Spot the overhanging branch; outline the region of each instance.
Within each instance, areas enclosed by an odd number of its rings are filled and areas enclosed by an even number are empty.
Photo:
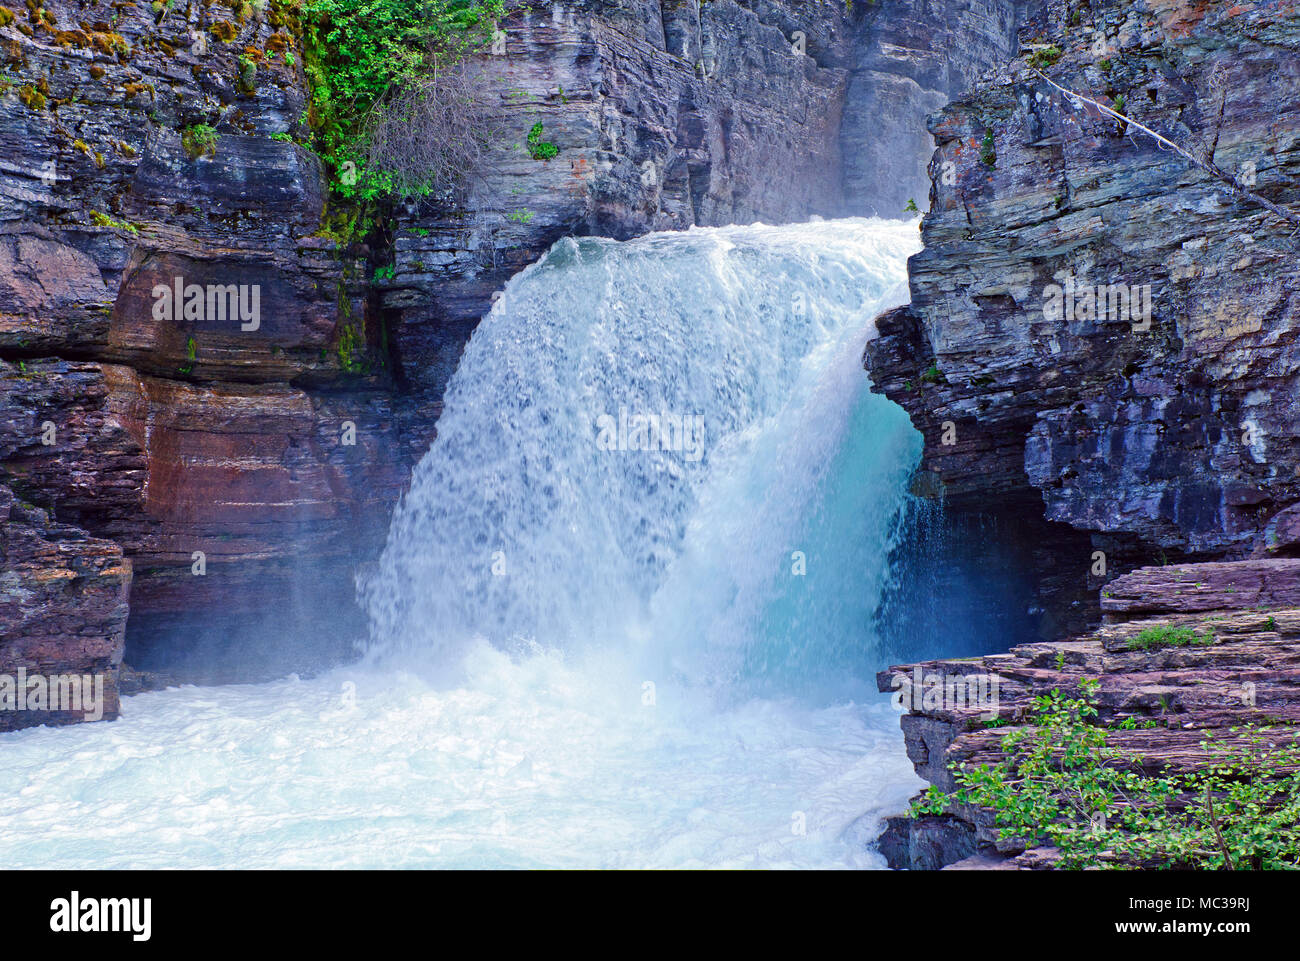
[[[1058,84],[1039,69],[1029,68],[1048,84],[1066,96],[1072,103],[1076,101],[1086,103],[1096,108],[1103,114],[1120,121],[1144,133],[1175,152],[1203,171],[1224,183],[1235,197],[1259,205],[1300,230],[1300,216],[1250,190],[1211,161],[1199,158],[1186,149],[1148,127],[1101,103]]]

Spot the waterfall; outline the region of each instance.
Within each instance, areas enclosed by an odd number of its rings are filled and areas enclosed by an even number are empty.
[[[669,673],[698,682],[799,685],[871,666],[872,616],[886,577],[886,555],[921,442],[900,409],[869,392],[859,357],[876,313],[904,299],[905,257],[920,247],[914,224],[850,219],[784,227],[734,227],[655,235],[624,243],[592,238],[560,240],[543,259],[513,279],[470,342],[448,387],[436,442],[416,468],[409,493],[395,514],[383,559],[361,592],[371,618],[371,656],[405,655],[444,665],[476,637],[508,649],[528,644],[575,653],[619,647],[661,678]]]
[[[385,552],[359,591],[371,622],[366,657],[315,678],[144,693],[124,700],[122,719],[111,724],[23,730],[0,737],[0,860],[12,867],[883,867],[870,842],[920,785],[904,753],[896,713],[870,682],[884,655],[875,627],[920,439],[901,410],[869,391],[860,356],[876,313],[904,299],[905,258],[919,246],[915,224],[855,220],[782,227],[738,227],[653,235],[630,242],[566,239],[512,281],[468,345],[448,390],[438,432],[393,520]]]

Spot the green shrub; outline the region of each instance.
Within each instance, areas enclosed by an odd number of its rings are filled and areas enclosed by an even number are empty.
[[[1029,64],[1037,69],[1044,70],[1056,64],[1062,58],[1062,51],[1054,45],[1033,51],[1029,59]]]
[[[1129,650],[1146,650],[1167,647],[1182,647],[1194,644],[1211,644],[1214,638],[1200,635],[1188,627],[1177,627],[1165,625],[1147,628],[1128,640]]]
[[[182,133],[182,147],[189,158],[194,159],[204,155],[215,155],[219,136],[212,126],[205,124],[197,124],[186,128]]]
[[[542,122],[536,122],[531,129],[527,138],[527,148],[532,159],[545,161],[554,158],[558,153],[558,147],[553,143],[541,140],[544,130]]]
[[[993,131],[990,129],[985,132],[981,146],[980,159],[981,163],[991,168],[995,168],[997,159]]]
[[[1119,867],[1271,869],[1300,867],[1300,744],[1295,729],[1231,728],[1221,739],[1201,741],[1211,761],[1192,773],[1161,772],[1157,777],[1142,773],[1139,756],[1112,747],[1108,729],[1097,725],[1097,680],[1084,680],[1081,698],[1067,698],[1058,690],[1034,699],[1034,724],[1013,729],[1001,739],[1007,760],[965,771],[952,764],[958,789],[950,795],[933,786],[913,807],[913,816],[943,813],[953,804],[992,808],[1001,840],[1030,845],[1046,842],[1060,851],[1062,868]],[[1120,727],[1137,727],[1132,718]]]
[[[475,126],[479,104],[458,71],[470,54],[491,42],[493,22],[505,13],[503,0],[305,0],[304,68],[310,85],[311,103],[308,114],[317,151],[334,172],[333,188],[344,197],[365,200],[389,196],[424,196],[437,193],[464,173],[466,150],[472,157],[483,133]],[[408,159],[411,145],[427,147],[429,152]],[[435,124],[433,131],[415,128],[418,123]]]

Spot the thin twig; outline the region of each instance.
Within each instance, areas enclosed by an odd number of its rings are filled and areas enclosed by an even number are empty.
[[[1222,835],[1214,812],[1212,796],[1209,783],[1207,782],[1205,790],[1208,817],[1218,843],[1225,859],[1226,864],[1229,870],[1236,870],[1236,866],[1232,859],[1230,852]]]

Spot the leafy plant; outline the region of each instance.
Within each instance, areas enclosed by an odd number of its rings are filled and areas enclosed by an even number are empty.
[[[1112,746],[1108,729],[1097,724],[1097,679],[1083,680],[1080,697],[1068,698],[1058,689],[1035,698],[1033,724],[1012,730],[1001,739],[1007,760],[966,770],[952,764],[958,789],[950,795],[933,786],[913,806],[913,816],[944,813],[952,804],[992,808],[1001,840],[1025,844],[1047,843],[1060,850],[1062,867],[1293,868],[1300,866],[1300,742],[1294,730],[1276,732],[1271,728],[1231,728],[1226,739],[1201,741],[1211,762],[1190,773],[1161,772],[1157,777],[1143,773],[1139,756]],[[1137,727],[1132,717],[1120,727]]]
[[[494,22],[506,9],[500,0],[305,0],[304,66],[311,88],[309,119],[318,152],[334,172],[333,189],[346,198],[368,200],[391,196],[427,196],[455,187],[477,163],[487,137],[481,112],[482,98],[475,76],[465,69],[468,56],[491,41]]]
[[[541,140],[544,132],[543,124],[539,121],[532,126],[527,138],[527,148],[532,159],[545,161],[554,158],[558,153],[558,147],[553,143]]]
[[[1034,51],[1029,58],[1029,64],[1033,67],[1040,69],[1045,69],[1056,64],[1062,58],[1062,51],[1054,45],[1050,45]]]
[[[132,234],[138,234],[138,228],[129,222],[116,220],[99,211],[91,211],[91,217],[92,221],[96,226],[107,227],[126,231]]]
[[[919,209],[914,198],[909,198],[904,210],[905,213],[915,212],[919,212]]]
[[[1214,638],[1202,636],[1188,627],[1177,627],[1166,625],[1148,627],[1129,639],[1128,646],[1130,650],[1146,650],[1167,647],[1182,647],[1194,644],[1211,644]]]
[[[185,128],[182,133],[182,146],[189,159],[196,159],[204,155],[215,155],[219,136],[212,126],[205,124],[198,124]]]
[[[991,129],[985,131],[981,145],[980,158],[980,162],[991,168],[995,168],[997,160],[993,133]]]

